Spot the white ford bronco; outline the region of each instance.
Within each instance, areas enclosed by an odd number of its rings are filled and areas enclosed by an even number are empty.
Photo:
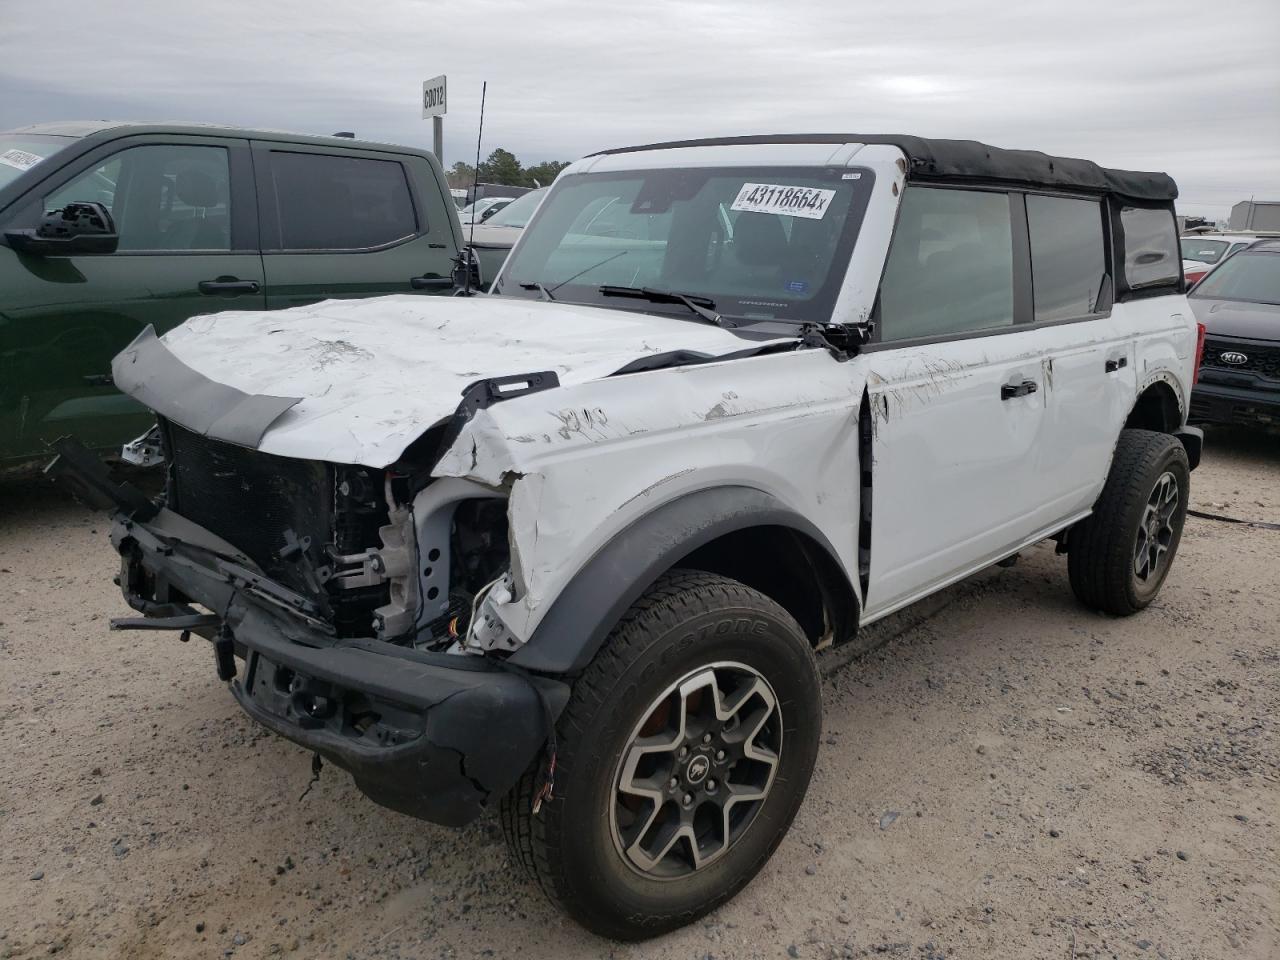
[[[1155,598],[1177,551],[1202,435],[1185,423],[1201,345],[1184,293],[1171,179],[1024,151],[903,136],[795,135],[669,143],[607,152],[576,162],[558,178],[486,296],[335,301],[270,313],[227,312],[193,319],[160,338],[146,330],[114,361],[114,383],[158,414],[149,454],[164,461],[166,487],[156,500],[110,478],[69,439],[51,466],[92,502],[113,508],[124,598],[141,614],[115,626],[181,630],[211,640],[217,673],[251,717],[347,771],[375,802],[449,826],[498,811],[515,859],[572,917],[605,936],[640,939],[684,924],[733,897],[769,859],[801,804],[820,745],[821,699],[814,650],[851,641],[861,627],[1046,538],[1056,540],[1080,602],[1111,615],[1135,614]]]

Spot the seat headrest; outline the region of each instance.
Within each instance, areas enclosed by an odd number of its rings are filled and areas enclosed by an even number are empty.
[[[210,174],[198,169],[190,168],[179,171],[176,178],[176,193],[179,200],[186,205],[194,207],[204,207],[217,206],[221,202],[216,181]]]

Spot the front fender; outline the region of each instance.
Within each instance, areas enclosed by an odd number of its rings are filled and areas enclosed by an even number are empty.
[[[732,486],[703,489],[667,502],[630,524],[595,554],[559,594],[527,642],[511,656],[510,662],[528,670],[554,674],[575,674],[587,666],[625,611],[664,573],[700,547],[724,535],[751,527],[780,526],[805,534],[825,550],[840,570],[839,553],[815,525],[764,491],[748,487]]]

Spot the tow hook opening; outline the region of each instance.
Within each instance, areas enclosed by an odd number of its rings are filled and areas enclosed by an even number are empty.
[[[340,737],[380,747],[394,746],[415,739],[422,733],[423,725],[421,718],[388,702],[376,702],[363,692],[301,673],[289,666],[274,663],[260,654],[252,654],[242,684],[247,695],[264,709],[303,730],[316,731],[324,729]]]
[[[334,698],[304,687],[294,690],[291,696],[291,703],[301,727],[308,728],[320,727],[337,712],[337,703]]]

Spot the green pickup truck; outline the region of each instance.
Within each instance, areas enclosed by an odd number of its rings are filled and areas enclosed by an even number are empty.
[[[193,316],[226,310],[269,310],[331,299],[404,293],[449,294],[462,232],[441,166],[429,151],[352,140],[194,125],[63,122],[0,132],[0,476],[24,472],[46,456],[46,441],[71,433],[93,449],[110,450],[146,431],[153,418],[141,405],[113,389],[111,359],[150,324],[160,334]]]

